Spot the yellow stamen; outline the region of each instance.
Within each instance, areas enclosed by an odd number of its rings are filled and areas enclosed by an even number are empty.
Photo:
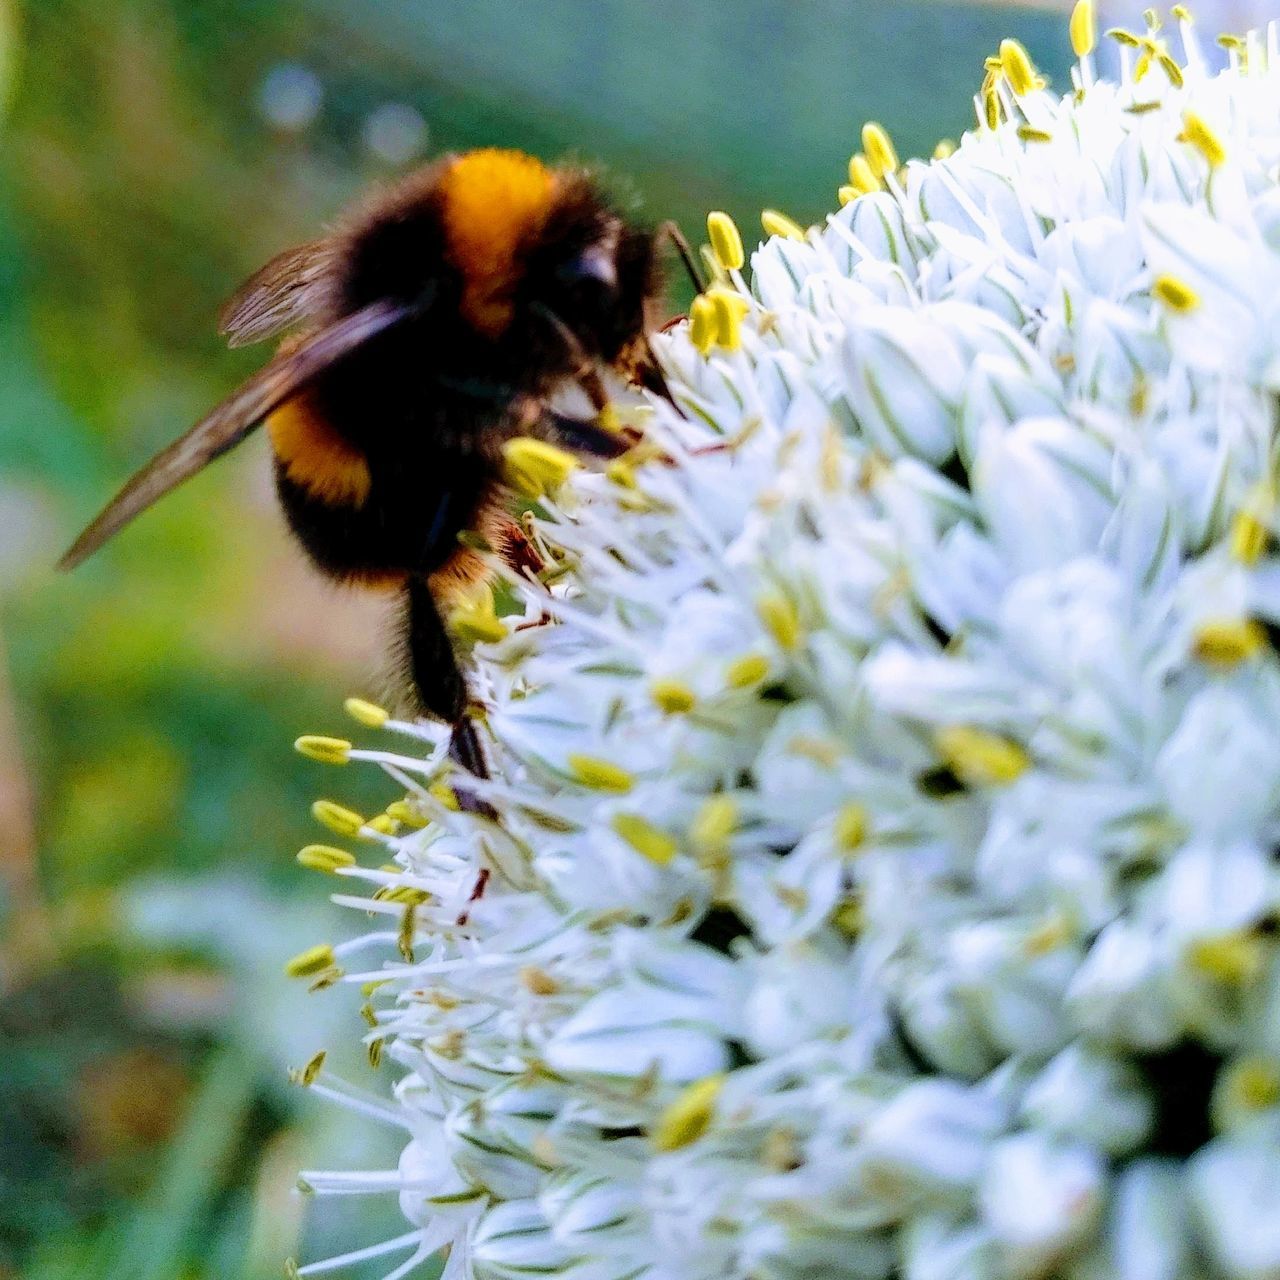
[[[1052,142],[1052,134],[1045,130],[1024,124],[1017,127],[1017,137],[1024,142]]]
[[[545,970],[536,966],[523,966],[519,972],[519,978],[522,986],[533,995],[542,996],[550,996],[558,993],[561,989],[560,983]]]
[[[348,851],[325,845],[313,844],[305,847],[296,854],[296,862],[305,868],[333,874],[339,868],[356,865],[356,858]]]
[[[1122,46],[1134,48],[1140,48],[1143,44],[1142,38],[1122,28],[1111,28],[1105,33],[1107,37],[1112,39]]]
[[[1187,283],[1171,275],[1165,274],[1157,277],[1153,283],[1152,290],[1153,296],[1171,310],[1180,313],[1188,313],[1199,307],[1201,301],[1197,292]]]
[[[735,351],[741,347],[741,321],[751,306],[748,300],[734,290],[723,287],[714,287],[707,292],[713,306],[716,325],[716,342],[726,350]]]
[[[848,939],[855,939],[861,931],[865,918],[865,909],[861,897],[852,895],[841,899],[831,914],[831,924]]]
[[[321,1072],[326,1056],[326,1051],[322,1050],[314,1055],[302,1068],[289,1071],[289,1078],[291,1082],[307,1087],[313,1084]]]
[[[328,944],[319,944],[300,953],[288,961],[285,966],[286,975],[292,977],[306,977],[318,974],[333,967],[335,963],[335,956],[332,946]]]
[[[1258,1054],[1238,1059],[1225,1069],[1220,1087],[1228,1096],[1249,1111],[1263,1111],[1268,1110],[1280,1103],[1280,1065],[1274,1060]]]
[[[633,789],[635,778],[630,772],[606,760],[580,753],[570,753],[567,762],[571,773],[580,784],[590,789],[617,794],[627,794]]]
[[[732,797],[719,794],[709,797],[701,806],[690,827],[690,841],[701,852],[723,852],[739,823],[738,805]]]
[[[737,226],[729,215],[721,211],[713,211],[707,217],[707,227],[711,246],[717,260],[724,270],[729,271],[741,270],[745,261],[743,245]]]
[[[330,737],[315,735],[303,735],[294,742],[295,750],[309,758],[323,763],[338,764],[347,764],[353,746],[349,741]]]
[[[422,829],[428,825],[428,821],[411,806],[407,801],[399,800],[387,805],[386,814],[395,821],[405,826],[417,829]]]
[[[1097,39],[1096,16],[1094,0],[1077,0],[1072,12],[1069,26],[1072,48],[1077,58],[1084,58],[1093,52]]]
[[[400,925],[397,934],[397,948],[402,958],[408,963],[412,963],[414,958],[413,945],[417,930],[416,903],[410,900],[406,905],[401,917]]]
[[[1225,161],[1227,154],[1225,146],[1216,133],[1201,116],[1191,110],[1183,113],[1184,130],[1182,135],[1189,144],[1199,151],[1211,168],[1216,168]]]
[[[982,121],[988,128],[993,130],[997,128],[1000,122],[1001,106],[999,95],[992,86],[982,96]]]
[[[867,157],[860,152],[850,157],[848,169],[849,181],[850,185],[857,194],[869,194],[881,189],[881,183]]]
[[[898,158],[889,135],[882,126],[874,122],[868,122],[862,127],[861,140],[866,160],[878,180],[897,171],[899,163]]]
[[[855,187],[851,185],[843,185],[838,188],[838,201],[841,209],[859,197],[862,193]]]
[[[650,1131],[650,1140],[658,1152],[669,1152],[691,1145],[704,1135],[714,1119],[717,1103],[725,1081],[724,1074],[715,1074],[686,1086],[673,1102],[665,1108]]]
[[[850,802],[843,806],[837,814],[833,828],[833,833],[837,847],[846,852],[852,852],[864,844],[869,830],[869,814],[864,806],[855,802]]]
[[[346,712],[350,717],[366,727],[375,728],[381,728],[389,718],[389,713],[383,708],[371,702],[358,698],[353,697],[345,699],[343,706]]]
[[[1179,88],[1183,87],[1184,77],[1182,69],[1178,63],[1167,53],[1161,52],[1158,56],[1158,62],[1173,86]]]
[[[383,835],[391,835],[395,833],[396,825],[394,819],[384,813],[370,818],[366,825],[371,830]]]
[[[689,337],[692,344],[701,355],[707,355],[717,340],[718,324],[714,302],[704,294],[695,298],[690,306],[689,317]]]
[[[506,480],[518,491],[533,497],[541,497],[560,488],[578,465],[577,459],[569,452],[547,442],[523,435],[508,441],[503,447]]]
[[[935,736],[935,745],[944,762],[963,783],[976,786],[1003,786],[1014,782],[1030,765],[1030,758],[1022,747],[1006,737],[969,726],[956,725],[938,730]]]
[[[613,831],[635,850],[657,865],[665,866],[673,859],[678,849],[678,842],[670,835],[638,815],[625,813],[616,813],[609,822]]]
[[[1266,647],[1267,635],[1262,625],[1253,619],[1213,619],[1200,623],[1195,632],[1192,649],[1195,657],[1208,665],[1221,668],[1231,668],[1254,657]]]
[[[379,1068],[382,1058],[384,1042],[384,1038],[375,1038],[368,1043],[367,1048],[367,1057],[370,1067],[375,1070]]]
[[[318,799],[311,806],[312,816],[324,826],[342,836],[351,837],[357,836],[365,824],[365,819],[357,812],[330,800]]]
[[[456,794],[450,784],[443,780],[439,780],[429,785],[428,792],[444,809],[453,812],[460,812],[460,804]]]
[[[938,160],[944,160],[949,158],[955,154],[956,148],[955,142],[949,139],[943,139],[936,144],[932,154],[933,159]]]
[[[1176,4],[1171,8],[1171,13],[1175,20],[1184,23],[1193,24],[1193,17],[1188,7],[1182,4]]]
[[[767,658],[758,654],[747,654],[732,661],[726,669],[725,676],[726,685],[731,688],[738,689],[748,688],[762,681],[769,674],[769,663]]]
[[[1227,984],[1242,985],[1259,976],[1266,962],[1265,945],[1260,937],[1242,930],[1233,930],[1214,937],[1202,938],[1191,945],[1187,954],[1190,963],[1212,978]]]
[[[787,238],[803,242],[805,238],[805,231],[799,224],[785,214],[775,209],[764,209],[761,215],[761,223],[766,235]]]
[[[1269,522],[1274,511],[1274,494],[1268,486],[1260,485],[1253,492],[1233,519],[1229,544],[1232,557],[1249,567],[1255,565],[1265,552],[1270,538]]]
[[[691,711],[696,704],[697,698],[694,690],[683,682],[673,678],[660,678],[653,681],[650,687],[650,693],[656,705],[667,714],[682,714]]]
[[[472,643],[497,643],[506,637],[508,629],[496,613],[492,589],[487,583],[482,583],[466,593],[455,608],[450,611],[448,618],[449,629],[459,640]]]
[[[757,601],[757,612],[764,626],[783,649],[790,650],[797,647],[801,639],[801,629],[798,615],[793,605],[781,593],[767,593]]]
[[[1001,68],[1005,78],[1014,94],[1020,97],[1042,87],[1044,83],[1037,74],[1034,66],[1024,46],[1016,40],[1007,38],[1000,43],[1000,54]]]

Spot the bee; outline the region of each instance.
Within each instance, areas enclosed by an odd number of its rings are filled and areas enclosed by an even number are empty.
[[[291,531],[320,572],[340,582],[397,591],[403,600],[400,640],[417,709],[452,724],[454,757],[478,777],[487,771],[469,715],[469,688],[444,620],[451,595],[484,574],[483,561],[458,540],[468,530],[499,546],[513,527],[502,482],[502,445],[517,435],[534,435],[596,459],[616,456],[630,443],[603,419],[608,402],[601,371],[614,371],[669,398],[648,338],[658,325],[665,283],[659,241],[670,236],[697,288],[701,277],[674,223],[648,231],[623,217],[591,173],[510,150],[484,149],[443,157],[361,204],[325,237],[279,254],[244,283],[221,312],[221,329],[233,347],[286,334],[271,362],[132,477],[64,555],[60,568],[75,567],[151,504],[266,424],[279,499]],[[551,407],[555,394],[575,384],[585,391],[597,417],[577,419]]]

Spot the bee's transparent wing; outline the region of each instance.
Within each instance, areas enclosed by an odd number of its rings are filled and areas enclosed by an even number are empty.
[[[321,239],[285,251],[271,260],[241,285],[219,313],[219,331],[227,336],[230,347],[238,347],[267,339],[291,327],[317,318],[328,302],[335,248],[329,239]]]
[[[127,483],[59,561],[60,569],[73,569],[146,508],[246,437],[266,416],[305,387],[318,374],[412,312],[414,308],[381,300],[308,336],[291,351],[282,353],[176,441],[159,453]]]

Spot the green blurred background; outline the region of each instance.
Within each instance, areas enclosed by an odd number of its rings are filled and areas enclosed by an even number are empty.
[[[906,155],[966,128],[983,58],[1006,33],[1020,36],[1056,84],[1065,84],[1069,53],[1062,14],[1014,7],[856,0],[80,0],[0,0],[0,880],[0,1277],[276,1277],[287,1254],[310,1258],[366,1244],[397,1228],[394,1201],[339,1200],[314,1213],[291,1189],[304,1165],[387,1166],[393,1139],[289,1089],[284,1067],[328,1046],[362,1084],[380,1086],[358,1050],[354,1001],[341,991],[311,996],[282,977],[281,962],[308,943],[342,933],[319,880],[294,865],[293,850],[315,837],[307,803],[332,788],[350,802],[385,803],[393,794],[354,770],[333,778],[289,750],[296,733],[338,729],[342,695],[377,692],[379,605],[320,586],[288,543],[271,501],[263,443],[257,440],[167,501],[69,579],[51,573],[59,551],[126,474],[255,366],[261,351],[225,352],[212,328],[219,300],[270,253],[312,234],[361,188],[439,150],[497,143],[602,162],[656,219],[674,214],[696,237],[708,207],[728,208],[753,233],[763,204],[808,221],[831,207],[863,119],[881,119]]]

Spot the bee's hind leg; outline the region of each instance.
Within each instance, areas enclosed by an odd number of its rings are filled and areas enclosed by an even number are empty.
[[[419,578],[411,578],[406,586],[403,639],[410,679],[421,709],[453,726],[449,756],[475,778],[486,779],[490,776],[484,750],[473,721],[467,713],[468,690],[453,647],[428,582]],[[492,817],[497,816],[487,803],[464,789],[455,789],[462,809]]]

